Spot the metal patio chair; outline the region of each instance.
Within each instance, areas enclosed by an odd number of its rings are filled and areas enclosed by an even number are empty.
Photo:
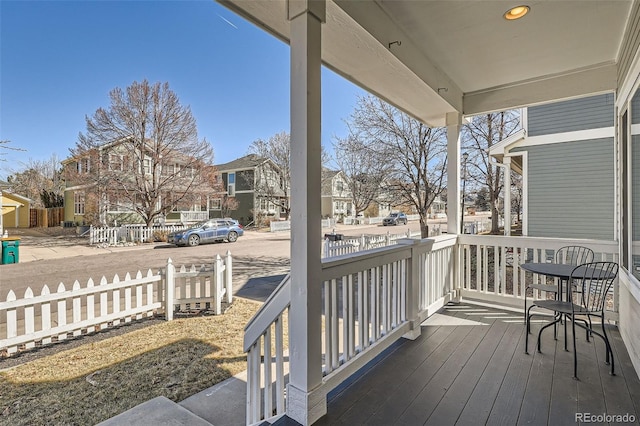
[[[593,262],[594,258],[594,252],[589,248],[582,246],[565,246],[558,249],[555,254],[555,263],[564,264],[578,265],[586,263]],[[525,318],[529,315],[533,304],[527,308],[527,295],[528,289],[532,289],[532,296],[535,296],[537,289],[549,293],[555,293],[556,300],[559,299],[558,290],[558,285],[540,284],[533,283],[527,286],[524,293],[524,310]],[[557,331],[554,326],[554,338],[557,338]],[[528,324],[527,329],[527,333],[530,333],[530,327]]]
[[[612,349],[607,334],[604,319],[604,308],[606,301],[606,297],[618,274],[618,264],[613,262],[594,262],[576,266],[571,275],[569,281],[572,285],[571,290],[571,300],[567,301],[557,300],[537,300],[532,303],[536,307],[553,311],[556,317],[555,321],[542,327],[538,334],[537,346],[538,352],[541,352],[541,336],[544,329],[559,321],[558,317],[564,317],[571,321],[572,329],[574,360],[574,378],[577,379],[577,358],[575,324],[586,329],[588,334],[594,334],[602,338],[606,347],[606,364],[611,366],[611,375],[615,375],[615,367]],[[594,330],[591,320],[592,316],[599,316],[602,328],[602,334]],[[588,321],[577,322],[576,316],[587,317]],[[526,317],[527,328],[530,328],[531,313]],[[527,343],[528,347],[528,334],[526,334]]]

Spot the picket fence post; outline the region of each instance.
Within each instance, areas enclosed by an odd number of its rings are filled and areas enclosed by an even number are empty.
[[[169,321],[173,320],[174,303],[175,281],[175,268],[170,257],[167,262],[167,265],[165,277],[165,293],[166,297],[165,304],[165,312],[166,320]]]
[[[222,273],[222,260],[219,254],[218,254],[215,261],[214,268],[214,280],[215,302],[215,315],[221,315],[222,281],[223,278]]]
[[[226,289],[227,303],[231,304],[233,299],[232,290],[233,292],[232,281],[232,259],[231,252],[227,251],[226,255],[225,268],[225,279]]]

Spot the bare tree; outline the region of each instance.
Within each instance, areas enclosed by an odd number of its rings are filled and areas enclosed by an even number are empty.
[[[488,192],[491,211],[491,234],[499,233],[499,197],[504,185],[503,173],[500,168],[493,164],[489,155],[489,149],[494,145],[519,130],[520,121],[518,112],[513,111],[505,111],[472,117],[470,122],[462,128],[462,147],[469,155],[467,163],[467,175],[470,181],[487,188]]]
[[[267,160],[260,165],[254,184],[254,190],[258,198],[264,199],[276,206],[285,213],[287,220],[290,215],[290,205],[289,201],[291,184],[290,151],[291,146],[289,133],[283,131],[272,136],[267,140],[258,139],[251,144],[249,151],[261,158]]]
[[[427,221],[429,208],[436,198],[442,193],[445,182],[446,170],[446,134],[444,129],[429,127],[395,108],[372,96],[358,98],[358,103],[349,120],[349,126],[365,144],[368,150],[376,153],[376,158],[384,158],[390,169],[382,189],[396,205],[409,205],[414,207],[420,218],[421,236],[426,239],[429,231]]]
[[[95,186],[99,195],[102,215],[107,204],[138,213],[147,225],[177,207],[203,204],[202,198],[217,191],[214,187],[213,148],[205,139],[198,140],[196,122],[188,106],[183,106],[167,83],[150,84],[146,80],[133,83],[124,90],[116,88],[109,93],[110,105],[107,109],[99,108],[92,117],[86,117],[87,132],[80,134],[75,148],[70,151],[78,162],[77,173],[72,173],[75,182]]]
[[[10,183],[14,192],[24,196],[32,200],[34,207],[49,207],[55,205],[60,205],[59,200],[63,198],[64,190],[64,181],[62,175],[60,161],[55,153],[48,160],[35,160],[31,159],[26,163],[21,164],[21,169],[17,170],[12,170],[12,174],[7,177],[8,182]],[[50,204],[51,199],[55,199],[57,201]]]
[[[337,165],[347,178],[347,184],[352,200],[355,218],[360,213],[365,211],[380,194],[382,185],[389,172],[389,163],[382,158],[378,157],[378,152],[373,150],[362,141],[354,133],[345,138],[336,138],[334,149]]]
[[[226,194],[224,194],[221,204],[221,209],[222,217],[229,217],[231,214],[231,212],[238,209],[239,203],[235,197],[231,197]]]

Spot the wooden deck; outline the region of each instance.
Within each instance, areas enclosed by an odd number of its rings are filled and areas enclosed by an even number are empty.
[[[535,341],[541,322],[534,323],[530,337],[530,356],[524,353],[524,326],[522,314],[467,304],[450,304],[423,324],[421,337],[414,341],[402,340],[372,363],[367,372],[329,394],[327,414],[316,425],[392,425],[522,425],[576,425],[576,413],[607,414],[632,414],[637,425],[640,414],[640,381],[632,365],[619,333],[615,327],[609,327],[615,358],[616,376],[609,376],[609,368],[604,361],[605,350],[603,341],[596,336],[588,343],[581,328],[577,338],[579,380],[573,380],[573,353],[564,351],[562,326],[559,330],[558,340],[554,342],[552,329],[543,332],[542,353],[535,352]]]

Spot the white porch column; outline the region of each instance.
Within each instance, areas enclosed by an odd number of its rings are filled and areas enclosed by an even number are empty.
[[[325,20],[326,5],[324,0],[288,0],[288,11],[290,23],[291,65],[291,275],[290,342],[290,379],[287,396],[287,415],[303,425],[310,425],[326,413],[326,396],[322,391],[314,392],[319,389],[322,381],[321,310],[322,291],[321,286],[321,146],[321,25]]]
[[[447,141],[448,145],[447,152],[448,157],[447,166],[447,234],[459,234],[461,227],[461,208],[460,203],[461,199],[460,186],[460,171],[461,167],[460,156],[460,132],[462,116],[458,113],[447,113],[446,119],[447,131]]]
[[[511,158],[506,156],[503,159],[503,164],[505,165],[504,172],[505,173],[504,180],[504,233],[507,237],[511,235],[511,189],[510,191],[511,183]]]

